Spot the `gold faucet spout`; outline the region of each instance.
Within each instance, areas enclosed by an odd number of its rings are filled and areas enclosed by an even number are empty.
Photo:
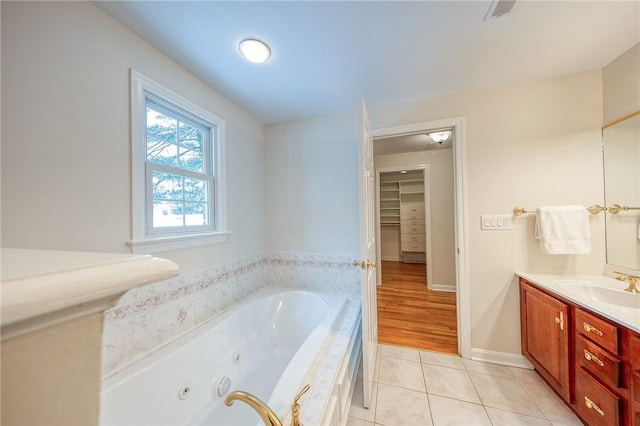
[[[618,274],[617,275],[616,279],[623,282],[627,281],[629,284],[625,291],[636,294],[640,293],[640,290],[636,287],[637,282],[640,278],[640,277],[615,271],[614,270],[614,274]]]
[[[266,426],[283,426],[283,424],[275,413],[265,403],[255,396],[247,392],[241,391],[234,391],[225,398],[225,405],[231,406],[235,400],[240,400],[248,405],[256,411]]]

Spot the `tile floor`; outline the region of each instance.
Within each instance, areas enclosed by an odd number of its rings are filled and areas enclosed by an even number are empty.
[[[521,425],[583,425],[577,418],[534,371],[468,360],[455,356],[386,345],[379,345],[372,406],[368,409],[363,408],[362,384],[358,378],[346,426],[353,426],[474,425],[514,426]]]

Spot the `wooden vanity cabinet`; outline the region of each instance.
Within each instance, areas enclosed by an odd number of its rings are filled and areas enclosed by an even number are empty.
[[[629,343],[630,351],[631,375],[631,399],[632,426],[640,426],[640,335],[634,335],[630,337],[630,345]]]
[[[581,308],[575,307],[575,364],[576,374],[574,407],[579,414],[590,425],[629,425],[628,416],[629,410],[629,388],[628,372],[629,368],[628,353],[628,330],[620,326]]]
[[[570,401],[570,329],[569,305],[541,291],[521,279],[520,294],[522,349],[523,353],[536,369],[546,380],[566,401]]]
[[[539,373],[588,426],[640,426],[640,335],[620,325],[541,288],[521,278],[520,282],[522,345],[522,353],[534,366]]]

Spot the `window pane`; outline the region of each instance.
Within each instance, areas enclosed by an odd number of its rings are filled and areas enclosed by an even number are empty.
[[[179,227],[183,226],[183,217],[182,210],[183,212],[182,203],[177,202],[156,201],[154,199],[153,206],[153,227]]]
[[[147,141],[147,160],[159,164],[177,167],[178,151],[178,147],[174,144],[169,143],[148,138]]]
[[[179,144],[182,146],[199,151],[202,151],[204,134],[202,130],[196,128],[184,123],[179,123]]]
[[[207,202],[207,196],[208,182],[204,180],[192,178],[184,177],[184,195],[185,201],[194,201]]]
[[[178,175],[174,175],[154,170],[152,179],[153,191],[153,200],[175,200],[182,201],[183,197],[183,177]]]
[[[202,153],[197,151],[189,150],[184,150],[184,148],[180,148],[179,163],[179,167],[188,170],[198,172],[203,172],[203,165],[204,157]]]
[[[177,119],[176,119],[165,114],[157,111],[147,106],[147,137],[151,137],[155,139],[176,143],[177,141]]]
[[[190,226],[207,225],[208,223],[206,203],[185,203],[185,225]]]

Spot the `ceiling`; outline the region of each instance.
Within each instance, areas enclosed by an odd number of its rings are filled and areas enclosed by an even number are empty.
[[[483,20],[491,2],[487,0],[461,1],[266,1],[94,1],[97,6],[215,89],[242,107],[263,123],[269,123],[355,110],[361,97],[370,105],[392,104],[530,80],[602,68],[640,40],[640,1],[558,1],[518,0],[510,13],[501,17]],[[261,66],[242,60],[237,45],[244,38],[258,38],[268,43],[272,51],[272,58]]]

